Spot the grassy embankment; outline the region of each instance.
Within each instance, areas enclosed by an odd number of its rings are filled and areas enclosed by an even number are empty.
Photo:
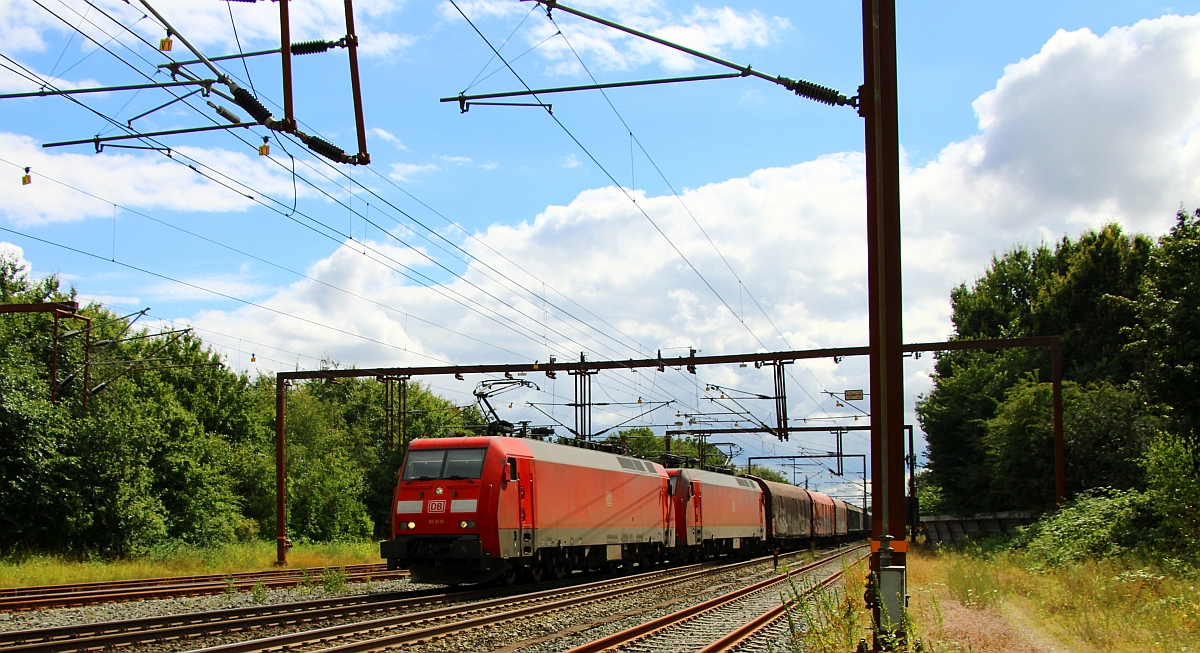
[[[909,556],[910,629],[921,645],[910,650],[943,653],[1093,652],[1200,651],[1200,594],[1195,571],[1171,562],[1149,560],[1133,556],[1046,568],[1040,560],[1024,552],[1004,551],[988,555],[977,548],[936,552],[918,551]],[[798,625],[803,619],[823,623],[823,627],[796,634],[793,651],[819,653],[848,653],[869,631],[869,620],[862,603],[864,569],[850,569],[837,590],[823,595],[807,613],[801,608],[793,613]]]
[[[1123,652],[1200,650],[1200,599],[1195,571],[1171,562],[1131,556],[1102,560],[1085,560],[1046,569],[1037,558],[1022,552],[1003,552],[990,556],[970,550],[916,555],[911,565],[913,618],[919,631],[939,651],[1104,651]]]
[[[144,557],[114,560],[77,560],[56,556],[33,556],[0,560],[0,587],[9,587],[208,574],[223,574],[273,569],[276,552],[275,542],[251,542],[208,548],[181,547],[161,550]],[[380,563],[378,543],[369,541],[355,543],[297,544],[289,553],[289,569]]]

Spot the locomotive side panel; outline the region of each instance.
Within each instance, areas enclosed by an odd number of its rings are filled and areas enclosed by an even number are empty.
[[[528,445],[534,457],[535,548],[567,546],[589,546],[663,542],[668,539],[667,476],[661,468],[647,462],[600,452],[529,440]]]
[[[683,469],[679,471],[681,485],[684,481],[694,488],[698,488],[699,494],[692,497],[677,491],[675,506],[676,512],[685,511],[695,516],[697,538],[688,538],[689,544],[698,544],[702,541],[726,541],[740,548],[741,540],[762,540],[766,538],[763,495],[759,486],[748,479],[701,470]]]

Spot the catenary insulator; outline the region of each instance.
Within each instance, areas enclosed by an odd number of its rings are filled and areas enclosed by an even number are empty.
[[[234,124],[242,124],[242,119],[231,111],[221,105],[217,105],[210,101],[206,103],[215,110],[217,114]]]
[[[313,151],[331,160],[341,163],[352,163],[353,159],[346,154],[345,151],[333,144],[318,137],[312,136],[305,134],[298,134],[302,141]]]
[[[320,40],[309,41],[299,42],[291,44],[291,53],[296,56],[324,52],[340,44],[339,43]]]
[[[268,125],[274,121],[269,110],[264,107],[250,92],[243,88],[238,87],[233,90],[233,96],[236,103],[245,110],[258,122],[264,125]]]
[[[789,81],[785,86],[799,95],[827,105],[844,105],[850,102],[844,95],[833,89],[802,80]]]

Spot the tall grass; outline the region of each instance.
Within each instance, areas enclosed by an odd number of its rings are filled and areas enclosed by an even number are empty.
[[[952,598],[968,607],[985,608],[997,605],[1003,600],[1007,588],[999,579],[996,567],[976,551],[976,555],[946,556],[943,561],[946,584]]]
[[[58,556],[35,555],[0,560],[0,587],[10,587],[209,574],[224,574],[273,569],[276,555],[275,542],[250,542],[207,548],[178,545],[156,549],[146,556],[130,559],[108,560],[95,559],[75,560]],[[313,567],[340,567],[348,565],[380,562],[378,546],[374,541],[352,543],[298,544],[288,554],[290,568]]]
[[[1061,642],[1066,648],[1127,653],[1149,651],[1200,652],[1200,584],[1195,571],[1168,560],[1155,560],[1132,556],[1077,562],[1048,568],[1044,559],[1023,551],[986,552],[971,547],[934,552],[914,551],[909,557],[911,605],[917,628],[926,630],[932,650],[957,650],[961,643],[947,639],[940,602],[951,600],[989,615],[980,619],[1008,621],[1015,614],[1023,626],[1012,625],[1016,631],[1031,625],[1042,639]],[[963,624],[961,615],[955,627],[959,637],[971,624]]]
[[[999,562],[1012,573],[1010,583],[1012,591],[1026,597],[1052,629],[1067,633],[1072,639],[1099,650],[1122,651],[1200,651],[1200,593],[1196,591],[1196,577],[1179,577],[1166,574],[1152,563],[1135,559],[1096,561],[1087,561],[1038,573],[1027,571],[1018,555]]]
[[[788,607],[789,647],[793,653],[848,653],[870,645],[873,635],[872,619],[862,599],[866,584],[867,565],[865,559],[852,565],[843,564],[841,577],[833,584],[817,588],[815,583],[798,584],[789,578],[788,588],[781,598]],[[887,649],[901,653],[925,653],[931,650],[926,646],[921,626],[913,621],[906,609],[900,617],[904,631],[909,634],[906,639],[890,632],[881,631],[878,636]]]

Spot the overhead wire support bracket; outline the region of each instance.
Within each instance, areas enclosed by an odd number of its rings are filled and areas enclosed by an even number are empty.
[[[253,122],[252,123],[217,125],[202,127],[162,131],[103,137],[97,136],[92,138],[69,141],[46,143],[41,146],[45,148],[93,143],[96,147],[98,152],[102,151],[102,144],[113,141],[155,137],[239,128],[248,128],[254,126]]]
[[[281,21],[281,52],[283,56],[285,119],[276,120],[267,108],[249,91],[237,84],[177,30],[146,0],[138,1],[197,58],[193,63],[206,65],[213,73],[217,81],[230,89],[231,100],[248,113],[255,121],[271,130],[293,134],[313,152],[339,163],[365,165],[371,161],[367,152],[357,60],[357,37],[354,32],[352,0],[345,0],[347,34],[343,39],[350,53],[351,75],[359,149],[358,154],[351,155],[335,145],[318,137],[300,131],[295,120],[292,101],[291,45],[287,0],[279,0]],[[298,45],[310,52],[322,51],[320,47],[329,46],[329,42],[307,42]],[[188,78],[195,77],[179,65],[167,64],[173,74],[181,74]]]
[[[858,107],[859,100],[857,96],[848,97],[834,89],[803,80],[797,80],[782,76],[774,76],[760,72],[747,65],[741,65],[652,35],[602,18],[559,3],[555,0],[521,0],[522,2],[533,1],[544,6],[549,17],[555,8],[576,16],[685,53],[712,63],[739,71],[744,76],[752,76],[778,84],[800,96],[828,105]]]
[[[205,89],[206,94],[211,91],[211,86],[219,81],[212,79],[198,79],[195,80],[166,82],[154,84],[125,85],[119,86],[72,89],[59,89],[49,90],[42,88],[37,91],[7,94],[0,95],[0,99],[9,99],[35,97],[43,97],[80,94],[152,89],[199,85]]]
[[[107,148],[154,151],[165,153],[167,156],[171,156],[172,148],[157,146],[141,146],[98,143],[96,146],[96,153],[101,153]]]
[[[249,52],[237,54],[223,55],[208,58],[209,61],[220,61],[253,57],[279,53],[281,49],[273,49],[271,50],[266,50]],[[158,68],[172,69],[182,66],[203,63],[203,60],[197,59],[192,60],[176,61],[158,65]]]
[[[290,44],[291,53],[296,56],[325,52],[336,47],[348,48],[348,39],[344,37],[335,41],[327,41],[319,40],[300,42]],[[241,59],[282,53],[282,48],[210,57],[208,61],[222,61],[234,59]],[[182,67],[202,63],[204,61],[197,59],[181,61],[174,61],[158,65],[158,69],[166,69],[176,75]]]
[[[563,87],[471,95],[460,94],[457,96],[440,98],[440,102],[459,102],[461,111],[465,113],[470,105],[479,104],[494,104],[490,103],[476,102],[480,100],[568,92],[642,86],[695,81],[706,81],[711,80],[744,77],[746,73],[726,73],[720,74],[654,79]],[[512,106],[543,106],[539,104],[521,104]]]
[[[545,108],[548,113],[552,114],[552,104],[542,103],[494,102],[482,101],[484,102],[470,102],[464,101],[460,103],[460,109],[461,113],[466,113],[471,106],[479,105],[480,106],[501,106],[524,107],[538,107]]]
[[[186,99],[197,93],[203,92],[206,95],[210,94],[212,90],[211,87],[196,89],[186,94],[177,97],[167,102],[128,119],[126,123],[128,127],[132,128],[132,122],[165,108],[175,103]]]
[[[358,38],[355,32],[352,0],[344,0],[347,35],[337,42],[305,42],[292,44],[290,40],[290,20],[288,0],[278,0],[280,15],[283,93],[285,115],[280,130],[296,135],[309,149],[336,162],[357,165],[366,165],[370,163],[370,157],[367,150],[366,135],[357,52]],[[300,55],[323,51],[334,44],[343,44],[348,50],[353,104],[359,153],[351,155],[331,143],[299,131],[295,117],[293,94],[293,78],[291,60],[293,54]],[[248,107],[241,105],[249,112]]]

